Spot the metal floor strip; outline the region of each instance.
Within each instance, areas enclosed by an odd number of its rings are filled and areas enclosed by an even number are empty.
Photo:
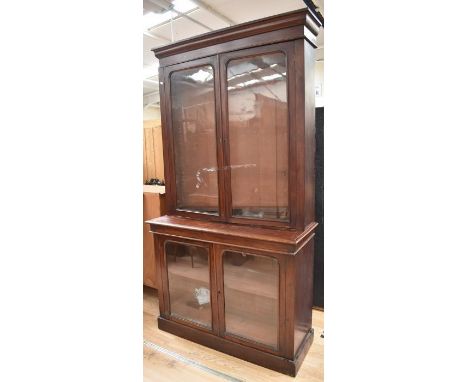
[[[205,366],[197,362],[187,358],[177,353],[170,350],[164,348],[158,345],[144,339],[143,343],[146,346],[165,355],[169,356],[176,359],[181,362],[187,365],[195,367],[206,372],[224,379],[231,382],[244,382],[246,381],[231,376],[227,374],[220,372]]]

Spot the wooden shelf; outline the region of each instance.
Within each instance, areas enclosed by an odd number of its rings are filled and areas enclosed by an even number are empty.
[[[227,326],[226,332],[230,335],[253,342],[255,342],[275,348],[278,346],[277,339],[278,341],[278,326],[277,322],[269,322],[262,319],[256,319],[250,312],[246,312],[247,315],[231,314]]]
[[[279,287],[271,282],[271,278],[262,273],[243,269],[241,267],[225,263],[224,265],[226,273],[224,280],[224,284],[225,288],[228,288],[242,292],[258,296],[274,299],[278,298],[279,290],[278,292]]]
[[[152,193],[161,194],[165,194],[165,186],[155,185],[143,185],[143,192],[146,193]]]
[[[171,310],[175,316],[184,319],[194,322],[202,326],[207,328],[211,328],[211,305],[207,305],[199,308],[188,304],[187,297],[186,295],[182,295],[178,296],[171,295]]]

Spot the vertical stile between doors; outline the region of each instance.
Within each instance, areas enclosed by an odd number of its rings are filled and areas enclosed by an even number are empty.
[[[217,55],[218,61],[220,84],[219,94],[220,106],[219,118],[221,127],[220,129],[222,133],[221,147],[223,152],[222,156],[223,160],[224,186],[225,200],[225,220],[228,221],[231,216],[232,207],[231,180],[230,158],[229,135],[228,107],[227,84],[227,68],[223,53],[222,55]]]
[[[219,336],[220,332],[219,307],[219,296],[217,292],[218,290],[218,281],[216,273],[217,265],[217,258],[213,243],[208,245],[209,250],[210,264],[210,288],[211,292],[210,296],[211,300],[212,318],[212,327],[213,333]]]
[[[220,62],[220,56],[216,55],[214,58],[215,84],[216,135],[217,145],[218,179],[219,207],[221,220],[226,221],[229,213],[228,207],[230,203],[228,199],[230,193],[226,186],[226,171],[227,165],[225,153],[225,142],[227,141],[223,118],[223,113],[218,111],[222,109],[223,101],[222,97],[223,93],[224,75],[223,77],[224,70],[221,69]]]
[[[211,245],[214,259],[214,268],[213,273],[215,277],[215,281],[216,305],[217,309],[216,311],[218,322],[218,336],[223,336],[225,330],[224,309],[224,279],[223,274],[221,253],[219,244],[214,243]]]

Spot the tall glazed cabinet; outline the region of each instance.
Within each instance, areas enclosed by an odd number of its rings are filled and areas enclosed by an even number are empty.
[[[212,32],[153,50],[160,63],[159,71],[166,187],[166,215],[149,221],[154,238],[160,310],[158,325],[160,329],[226,353],[289,375],[296,374],[313,340],[312,317],[314,237],[317,226],[315,219],[315,181],[314,48],[321,21],[311,10],[304,9]]]

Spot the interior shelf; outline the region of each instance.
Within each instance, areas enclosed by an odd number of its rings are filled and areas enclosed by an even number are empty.
[[[228,335],[231,335],[235,337],[269,346],[273,348],[277,348],[278,344],[277,340],[278,330],[277,322],[268,322],[263,319],[255,319],[255,316],[250,315],[247,320],[245,315],[239,315],[237,314],[232,316],[229,327],[226,331]],[[246,312],[247,314],[252,313]]]

